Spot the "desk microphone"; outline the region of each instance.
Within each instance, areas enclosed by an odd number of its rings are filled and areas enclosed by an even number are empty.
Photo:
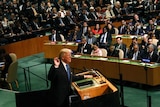
[[[103,78],[101,75],[96,72],[96,71],[100,71],[96,69],[92,69],[92,72],[96,74],[97,77],[98,75],[98,78],[102,79],[98,82],[101,84],[106,83],[102,78]]]
[[[82,68],[85,70],[81,70],[84,72],[89,70],[85,67]]]

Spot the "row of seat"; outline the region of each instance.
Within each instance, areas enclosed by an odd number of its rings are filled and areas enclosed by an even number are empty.
[[[107,57],[107,50],[103,48],[100,48],[100,49],[102,52],[102,57]],[[122,49],[118,49],[119,51],[119,59],[123,59],[124,57],[124,53]]]

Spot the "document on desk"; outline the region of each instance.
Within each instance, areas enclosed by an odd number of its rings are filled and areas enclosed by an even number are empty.
[[[130,60],[122,60],[122,62],[126,63],[130,62]]]
[[[147,66],[154,66],[156,64],[145,63],[141,62],[143,63],[139,63],[144,66],[146,65]]]
[[[98,58],[98,60],[108,60],[108,58]]]

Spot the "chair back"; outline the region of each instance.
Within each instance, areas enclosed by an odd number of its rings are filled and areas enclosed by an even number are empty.
[[[117,29],[115,26],[114,30],[115,28],[115,34],[118,35],[119,33],[118,27]]]
[[[153,38],[152,40],[153,44],[157,46],[158,39]]]
[[[15,81],[16,79],[17,81],[17,71],[18,65],[18,61],[13,61],[10,65],[8,69],[8,73],[7,80],[6,81],[10,83]]]
[[[63,43],[65,40],[64,35],[60,34],[60,36]]]
[[[123,59],[124,57],[124,53],[122,49],[118,49],[119,51],[119,59]]]
[[[15,53],[9,53],[10,56],[13,62],[17,60],[17,57]]]
[[[107,50],[103,48],[100,48],[101,52],[102,50],[102,55],[103,57],[107,57]]]

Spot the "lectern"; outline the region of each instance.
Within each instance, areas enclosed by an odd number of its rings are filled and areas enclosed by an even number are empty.
[[[80,80],[73,82],[72,83],[73,88],[80,98],[80,100],[79,101],[75,101],[71,102],[71,107],[85,107],[89,106],[96,107],[100,107],[104,106],[111,107],[118,107],[120,106],[119,97],[118,88],[115,86],[100,73],[99,71],[91,69],[85,72],[76,74],[77,75],[93,75],[93,77],[92,79],[88,79]]]

